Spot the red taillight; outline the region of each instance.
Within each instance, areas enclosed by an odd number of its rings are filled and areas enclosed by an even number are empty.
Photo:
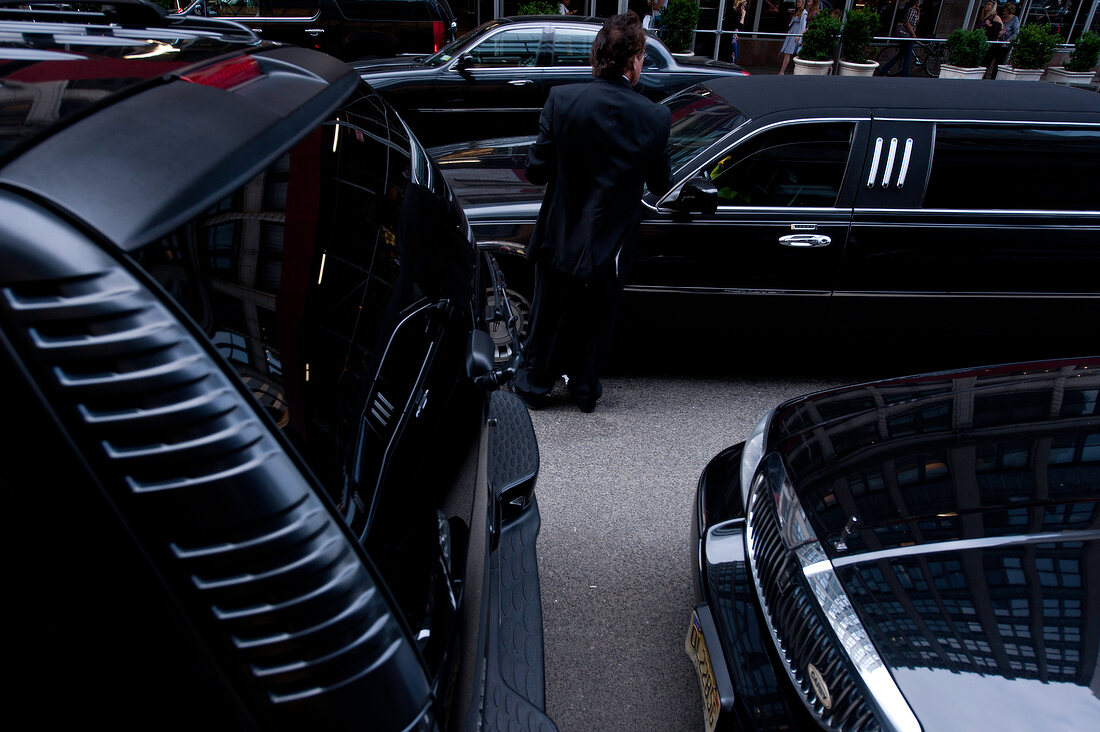
[[[252,79],[257,78],[263,75],[258,62],[250,56],[240,56],[219,62],[182,76],[182,80],[225,90],[234,88]]]
[[[432,21],[434,52],[438,52],[445,44],[445,24],[441,21]]]

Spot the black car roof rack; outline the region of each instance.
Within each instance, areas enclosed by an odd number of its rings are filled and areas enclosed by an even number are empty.
[[[204,31],[228,35],[247,41],[259,42],[261,38],[252,30],[237,21],[193,15],[170,14],[161,6],[145,0],[82,0],[78,3],[29,3],[24,0],[0,0],[0,21],[24,21],[78,25],[87,27],[113,25],[132,28],[170,28],[177,30]]]

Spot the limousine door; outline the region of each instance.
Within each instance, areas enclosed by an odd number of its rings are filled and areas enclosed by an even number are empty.
[[[1100,223],[1100,127],[1000,122],[907,122],[878,119],[872,128],[871,147],[864,169],[834,305],[848,327],[886,329],[902,337],[918,333],[1021,336],[1063,330],[1080,331],[1090,312],[1093,325],[1100,320],[1100,247],[1096,244]]]
[[[851,120],[783,123],[763,127],[705,163],[702,170],[719,191],[717,212],[687,217],[673,210],[675,203],[650,213],[641,224],[638,255],[626,287],[631,296],[623,305],[652,310],[667,302],[667,293],[692,295],[692,302],[717,319],[740,315],[750,308],[754,318],[736,318],[738,330],[782,322],[825,322],[829,298],[849,227],[854,181],[850,159],[861,159],[865,125]]]

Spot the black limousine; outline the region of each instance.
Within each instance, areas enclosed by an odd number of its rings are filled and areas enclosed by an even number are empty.
[[[1100,600],[1100,356],[925,374],[834,389],[787,401],[762,417],[746,441],[717,454],[700,476],[693,527],[697,603],[687,624],[685,648],[698,674],[707,729],[897,731],[1091,729],[1100,717]]]
[[[703,324],[719,338],[767,331],[830,334],[1007,336],[1024,339],[1061,332],[1077,338],[1100,334],[1100,94],[1046,83],[971,83],[940,79],[754,77],[711,80],[664,101],[672,111],[671,141],[675,186],[665,197],[645,193],[637,258],[627,278],[620,321],[648,323],[672,309]],[[462,201],[479,240],[496,246],[518,301],[525,306],[530,280],[522,255],[541,202],[542,188],[528,183],[523,172],[529,137],[439,147],[431,150]]]

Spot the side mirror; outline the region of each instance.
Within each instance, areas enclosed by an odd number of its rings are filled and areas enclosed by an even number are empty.
[[[473,58],[471,54],[463,54],[458,60],[455,67],[457,71],[467,76],[469,68],[473,65]]]
[[[718,191],[715,185],[707,178],[700,176],[691,179],[685,183],[680,192],[677,202],[677,207],[681,213],[690,214],[712,214],[716,211],[718,202]]]
[[[474,382],[478,382],[492,375],[494,367],[495,346],[490,335],[485,330],[475,329],[471,333],[466,352],[465,364],[467,376]]]

